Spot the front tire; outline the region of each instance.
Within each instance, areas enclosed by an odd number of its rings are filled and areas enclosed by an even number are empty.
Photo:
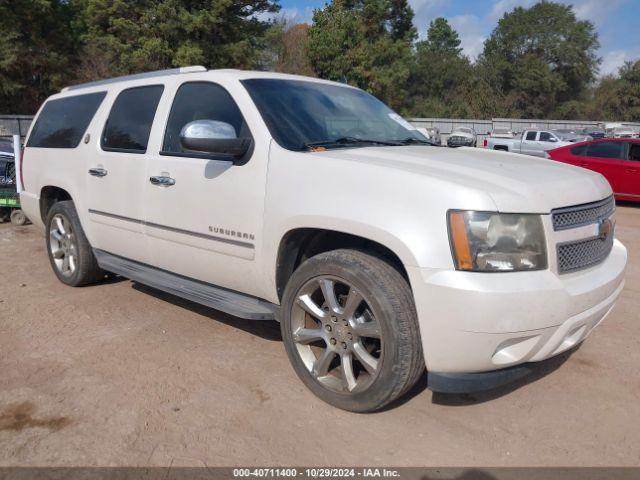
[[[68,285],[76,287],[98,282],[104,278],[105,272],[99,267],[90,245],[85,235],[75,208],[73,201],[62,201],[54,204],[48,213],[46,221],[46,234],[47,250],[52,269],[60,281]]]
[[[294,273],[288,283],[283,296],[281,326],[285,348],[296,373],[309,389],[325,402],[342,409],[357,412],[377,411],[397,399],[413,386],[423,373],[425,368],[415,306],[409,285],[398,271],[380,258],[356,250],[336,250],[317,255],[304,262]]]
[[[18,209],[12,211],[10,217],[11,223],[15,226],[22,226],[26,225],[28,220],[26,216],[22,210]]]

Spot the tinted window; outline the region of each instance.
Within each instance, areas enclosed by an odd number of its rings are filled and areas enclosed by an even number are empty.
[[[270,79],[251,79],[242,81],[255,103],[271,134],[277,143],[288,150],[302,151],[309,150],[319,146],[323,148],[353,148],[366,147],[379,142],[388,144],[426,142],[426,138],[414,127],[374,97],[363,91],[345,86],[309,81]]]
[[[229,93],[221,86],[208,82],[190,82],[182,85],[177,91],[170,114],[165,135],[163,147],[163,152],[180,153],[185,152],[180,143],[180,132],[185,125],[196,120],[213,120],[225,122],[233,126],[238,138],[246,138],[251,136],[245,121],[237,105]]]
[[[27,147],[54,148],[74,148],[78,146],[86,130],[94,115],[105,96],[106,92],[94,93],[52,100],[46,103],[37,119],[27,143]]]
[[[528,133],[527,131],[526,140],[528,140],[532,141],[536,140],[536,133],[538,132],[533,131],[529,131]]]
[[[571,153],[576,156],[586,156],[587,152],[588,145],[580,145],[582,146],[578,146],[571,149]]]
[[[11,156],[13,156],[13,141],[12,139],[4,138],[0,138],[0,155]]]
[[[609,141],[605,142],[601,142],[590,144],[587,150],[587,155],[590,157],[603,158],[620,159],[624,159],[625,147],[624,142],[614,142]]]
[[[540,132],[540,136],[539,140],[542,141],[546,142],[550,142],[552,138],[552,135],[548,132]]]
[[[120,93],[114,103],[104,129],[101,145],[104,150],[122,151],[136,153],[142,153],[146,152],[149,137],[156,110],[164,88],[161,84],[152,86],[138,87],[125,90]]]
[[[6,159],[0,158],[0,186],[4,186],[13,184],[12,183],[10,177],[8,173],[8,160]]]
[[[630,144],[629,155],[629,160],[636,161],[640,161],[640,143],[632,143]]]

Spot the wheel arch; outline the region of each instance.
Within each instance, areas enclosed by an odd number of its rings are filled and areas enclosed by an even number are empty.
[[[40,215],[42,221],[45,222],[49,211],[54,204],[66,200],[72,200],[72,197],[68,191],[61,187],[50,185],[48,185],[41,188],[39,197]]]
[[[337,249],[350,248],[370,253],[384,260],[397,269],[410,285],[409,278],[405,265],[413,262],[406,258],[406,251],[404,260],[394,249],[390,248],[379,240],[346,231],[317,227],[302,227],[288,230],[281,238],[277,251],[275,275],[275,281],[278,299],[281,300],[288,280],[299,265],[307,259],[318,254]]]

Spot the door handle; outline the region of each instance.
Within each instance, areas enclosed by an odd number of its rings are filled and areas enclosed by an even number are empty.
[[[166,186],[166,187],[175,185],[175,179],[172,178],[167,176],[153,176],[149,179],[151,183],[152,184],[158,186]]]
[[[638,170],[634,168],[625,168],[625,173],[629,173],[634,174],[638,172]]]
[[[94,168],[90,168],[88,171],[89,174],[96,177],[103,177],[107,175],[108,173],[109,172],[105,169],[100,167],[96,167]]]

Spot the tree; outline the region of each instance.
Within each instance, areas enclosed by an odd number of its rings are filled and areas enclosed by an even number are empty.
[[[411,45],[416,36],[415,29],[412,24],[413,12],[406,0],[334,0],[323,8],[314,12],[313,23],[308,33],[308,51],[310,63],[318,76],[335,81],[343,81],[367,90],[385,101],[392,106],[399,106],[406,93],[404,89],[409,76],[412,57]]]
[[[33,114],[46,97],[66,84],[72,76],[71,66],[74,62],[77,38],[72,27],[72,11],[68,2],[61,0],[30,0],[14,1],[0,0],[0,24],[2,32],[0,39],[0,112]]]
[[[223,67],[255,68],[261,66],[261,54],[265,46],[265,35],[271,26],[271,22],[259,19],[260,14],[277,12],[279,8],[277,0],[129,0],[75,0],[75,4],[80,11],[79,28],[86,33],[81,36],[84,44],[83,73],[89,76],[96,71],[95,63],[99,64],[111,75],[125,74],[171,67],[200,64],[213,68]]]
[[[502,17],[484,46],[484,51],[479,60],[488,76],[487,80],[498,94],[505,98],[505,109],[510,115],[530,117],[549,117],[558,109],[562,110],[562,103],[584,99],[589,86],[596,76],[600,59],[594,54],[599,45],[592,22],[577,20],[571,6],[543,0],[528,9],[519,7]]]
[[[640,122],[640,60],[633,62],[627,62],[619,69],[618,76],[608,76],[603,78],[593,92],[593,98],[588,108],[588,114],[593,118],[608,120],[616,120],[636,122]]]
[[[268,51],[267,55],[271,54],[272,58],[268,69],[274,70],[278,72],[310,76],[316,76],[309,62],[308,53],[308,33],[310,26],[305,23],[290,25],[284,19],[275,23],[267,36]]]
[[[461,42],[458,34],[450,25],[444,17],[439,17],[430,22],[426,40],[418,43],[418,50],[425,50],[429,52],[444,55],[460,56],[462,49],[460,46]]]
[[[407,98],[402,111],[414,116],[427,117],[475,117],[490,114],[495,110],[486,97],[477,93],[486,90],[486,85],[483,85],[477,71],[466,56],[462,55],[458,33],[451,27],[446,19],[439,17],[432,21],[428,29],[426,39],[416,43],[415,61],[412,67]]]

